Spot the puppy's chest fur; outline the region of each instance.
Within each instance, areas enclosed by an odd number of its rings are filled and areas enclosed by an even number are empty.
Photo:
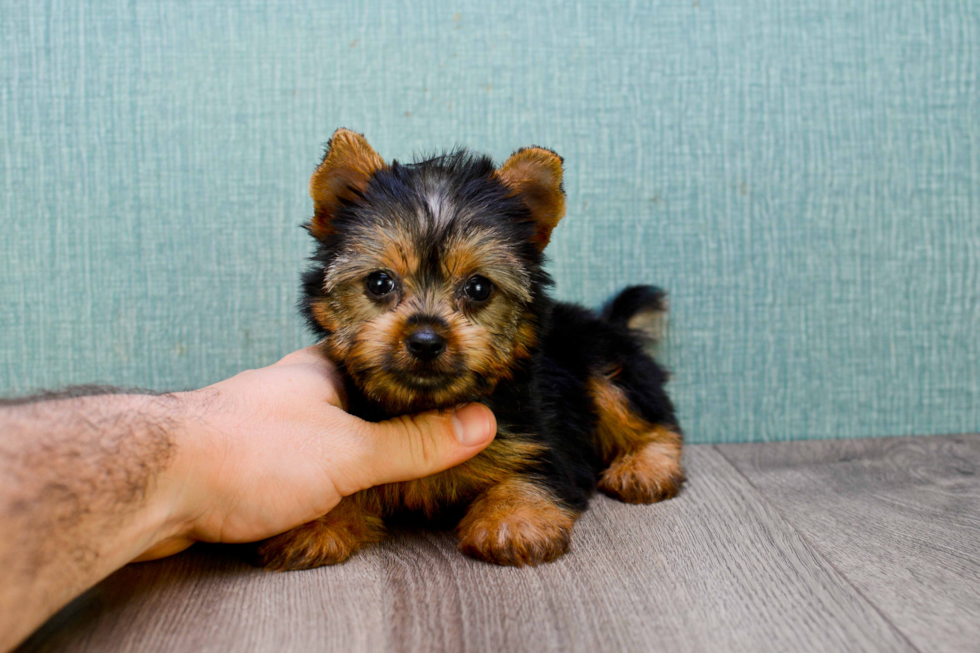
[[[534,459],[542,454],[544,447],[532,436],[498,428],[497,438],[489,447],[475,457],[449,470],[418,480],[383,485],[363,491],[357,497],[358,501],[381,516],[418,515],[430,519],[436,519],[458,512],[485,490],[524,473],[533,466]]]

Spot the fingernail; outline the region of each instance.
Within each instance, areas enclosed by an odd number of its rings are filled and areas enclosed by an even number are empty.
[[[470,447],[484,443],[494,434],[495,428],[492,424],[492,413],[484,406],[474,403],[466,406],[457,411],[452,415],[451,420],[458,441],[464,446]]]

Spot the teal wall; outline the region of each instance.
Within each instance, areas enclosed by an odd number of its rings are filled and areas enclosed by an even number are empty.
[[[387,2],[248,1],[54,2],[2,0],[0,23],[0,395],[84,381],[166,388],[196,387],[274,359],[310,341],[296,314],[297,279],[311,244],[297,225],[312,212],[305,186],[327,136],[341,124],[363,132],[382,155],[401,159],[461,142],[501,158],[522,145],[545,144],[565,156],[570,213],[549,247],[559,296],[595,305],[624,284],[655,281],[672,292],[674,314],[665,358],[676,374],[671,387],[691,441],[706,442],[980,431],[980,4],[964,0],[746,0]]]

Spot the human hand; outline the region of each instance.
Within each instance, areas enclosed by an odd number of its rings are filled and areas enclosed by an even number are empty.
[[[453,413],[433,411],[371,424],[344,411],[343,382],[335,367],[312,346],[290,354],[272,366],[244,372],[203,389],[177,395],[188,407],[175,461],[167,472],[172,529],[136,559],[145,560],[171,555],[197,541],[220,542],[247,542],[266,538],[322,516],[346,496],[375,485],[420,478],[457,465],[482,451],[493,439],[497,425],[490,409],[473,403]]]

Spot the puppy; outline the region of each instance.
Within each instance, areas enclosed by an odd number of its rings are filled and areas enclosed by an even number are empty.
[[[650,503],[674,497],[685,480],[681,464],[682,433],[664,387],[668,375],[644,350],[644,333],[656,333],[666,311],[664,293],[648,285],[627,288],[599,314],[549,298],[550,278],[542,268],[544,247],[565,211],[561,157],[546,148],[530,147],[517,151],[498,169],[488,157],[461,150],[411,164],[385,163],[361,135],[340,128],[334,135],[309,184],[316,214],[305,227],[318,243],[311,268],[304,274],[302,309],[324,352],[346,375],[349,411],[369,421],[479,400],[495,412],[499,433],[487,449],[466,463],[421,480],[383,485],[347,497],[326,516],[263,542],[258,548],[260,562],[272,570],[305,569],[342,562],[360,548],[385,537],[385,521],[397,517],[455,521],[460,552],[499,565],[533,565],[554,560],[569,550],[572,527],[596,489],[628,503]]]

